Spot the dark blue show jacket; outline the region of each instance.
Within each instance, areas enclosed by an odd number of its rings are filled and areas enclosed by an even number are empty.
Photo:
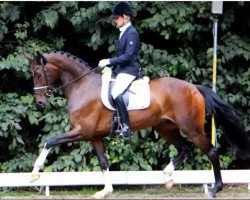
[[[122,36],[117,42],[117,53],[116,57],[110,58],[110,66],[114,66],[113,71],[114,71],[116,75],[120,73],[125,73],[133,75],[138,77],[140,73],[141,69],[141,67],[138,60],[138,53],[140,44],[140,40],[139,35],[137,31],[133,25],[130,25],[125,31]]]

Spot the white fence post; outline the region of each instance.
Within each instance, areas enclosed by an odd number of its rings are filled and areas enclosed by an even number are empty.
[[[45,195],[48,196],[50,195],[50,190],[49,186],[46,186],[45,189]]]

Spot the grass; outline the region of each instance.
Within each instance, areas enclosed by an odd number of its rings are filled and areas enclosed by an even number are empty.
[[[171,189],[166,189],[161,185],[155,186],[114,186],[114,193],[120,195],[146,194],[150,195],[167,194],[172,195],[197,193],[202,193],[202,185],[176,185]],[[50,195],[55,196],[60,195],[58,196],[87,195],[91,195],[100,190],[104,188],[100,186],[96,187],[83,187],[77,186],[79,187],[50,187]],[[46,194],[43,192],[39,192],[39,188],[0,188],[0,199],[7,196],[12,197],[19,196],[43,196]],[[248,192],[247,188],[247,184],[238,184],[236,185],[225,185],[223,193],[244,193]]]

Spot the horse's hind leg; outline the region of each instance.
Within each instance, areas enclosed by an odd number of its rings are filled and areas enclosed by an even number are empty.
[[[205,104],[204,97],[198,92],[196,88],[192,88],[188,93],[188,89],[185,93],[186,95],[186,103],[184,104],[179,103],[175,110],[174,116],[175,122],[180,129],[182,133],[186,134],[191,141],[199,148],[201,149],[211,162],[213,166],[215,181],[214,187],[209,191],[209,197],[215,197],[217,192],[223,189],[222,177],[221,176],[219,160],[219,155],[216,148],[211,144],[209,140],[206,136],[204,132],[205,116]]]
[[[219,158],[219,154],[217,149],[209,142],[207,137],[203,134],[198,134],[196,135],[191,137],[189,136],[193,143],[203,151],[207,156],[211,162],[213,166],[214,175],[215,177],[215,182],[214,187],[209,190],[209,197],[215,198],[216,197],[216,193],[222,190],[223,189],[223,185],[220,168]]]
[[[91,141],[92,144],[94,148],[98,158],[101,169],[103,173],[104,181],[105,185],[103,190],[100,191],[95,193],[93,197],[97,199],[101,199],[106,197],[112,193],[113,191],[113,187],[110,178],[109,168],[108,161],[105,155],[105,149],[103,141],[103,138],[98,138],[96,139]]]
[[[155,127],[154,127],[157,132],[165,139],[166,139],[168,143],[172,144],[176,147],[178,151],[178,155],[171,160],[164,170],[165,180],[165,187],[167,188],[171,188],[173,184],[173,181],[171,176],[173,171],[178,167],[182,164],[181,163],[185,160],[187,154],[190,150],[191,146],[191,144],[181,136],[179,128],[174,124],[171,122],[165,122],[161,124]]]
[[[188,122],[180,124],[180,125],[182,132],[186,134],[189,138],[197,147],[201,149],[211,162],[213,166],[215,181],[214,187],[208,193],[209,197],[216,197],[217,192],[222,190],[223,188],[223,184],[220,169],[219,159],[219,155],[217,149],[211,144],[209,140],[204,133],[204,121],[202,117],[198,117],[196,119],[198,120],[196,120],[190,116]],[[199,116],[199,112],[198,111],[196,112],[197,116]],[[184,121],[186,120],[181,120]]]
[[[184,120],[187,116],[183,115],[177,120],[177,121],[182,132],[186,134],[189,138],[197,147],[201,149],[211,162],[213,166],[215,181],[214,187],[210,190],[208,194],[210,198],[211,197],[215,198],[217,192],[222,190],[223,188],[223,184],[220,169],[219,159],[219,155],[217,149],[211,144],[209,140],[204,133],[204,122],[203,117],[199,117],[189,116],[188,117],[188,120]],[[199,116],[199,114],[203,116],[202,112],[200,112],[196,110],[196,115]]]

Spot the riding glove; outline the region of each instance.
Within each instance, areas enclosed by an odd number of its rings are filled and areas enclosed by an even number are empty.
[[[110,64],[110,63],[109,59],[102,59],[101,61],[100,59],[98,66],[102,68]]]

